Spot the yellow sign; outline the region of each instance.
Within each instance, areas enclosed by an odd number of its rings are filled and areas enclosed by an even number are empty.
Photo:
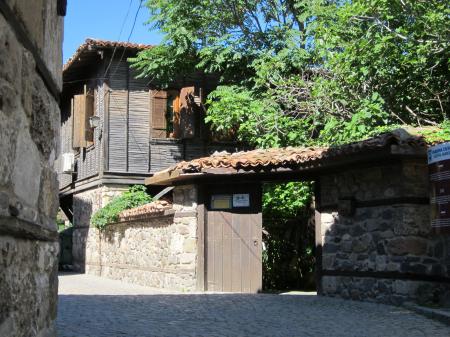
[[[231,209],[232,207],[232,196],[230,195],[213,195],[211,198],[211,208],[214,209]]]

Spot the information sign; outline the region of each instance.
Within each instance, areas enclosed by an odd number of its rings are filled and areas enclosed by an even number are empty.
[[[233,194],[233,207],[250,207],[250,198],[249,194]]]
[[[431,147],[428,151],[428,159],[430,179],[430,185],[431,191],[430,195],[431,211],[431,226],[434,228],[450,228],[450,143],[444,143]]]

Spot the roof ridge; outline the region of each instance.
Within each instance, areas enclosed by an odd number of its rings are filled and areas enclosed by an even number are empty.
[[[106,40],[88,37],[76,50],[75,52],[67,61],[63,66],[63,72],[67,70],[73,64],[78,60],[83,53],[93,47],[102,48],[121,48],[138,49],[142,50],[154,47],[154,45],[143,44],[139,43],[120,41]]]

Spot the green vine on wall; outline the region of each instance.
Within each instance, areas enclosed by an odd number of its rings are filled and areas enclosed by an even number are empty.
[[[118,220],[119,213],[127,209],[129,209],[143,205],[152,201],[152,197],[147,194],[145,186],[141,185],[134,185],[121,195],[115,198],[109,203],[104,207],[95,212],[90,220],[93,226],[99,229],[104,229],[107,224],[117,222]]]

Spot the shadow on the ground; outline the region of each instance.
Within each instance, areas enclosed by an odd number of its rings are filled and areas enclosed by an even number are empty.
[[[59,295],[58,336],[63,337],[114,336],[131,336],[135,337],[154,336],[327,336],[427,336],[427,329],[432,328],[433,336],[448,336],[449,330],[444,326],[400,308],[371,303],[356,302],[308,295],[283,296],[264,294],[251,295],[235,294],[157,294],[149,295],[102,296],[98,295]]]

